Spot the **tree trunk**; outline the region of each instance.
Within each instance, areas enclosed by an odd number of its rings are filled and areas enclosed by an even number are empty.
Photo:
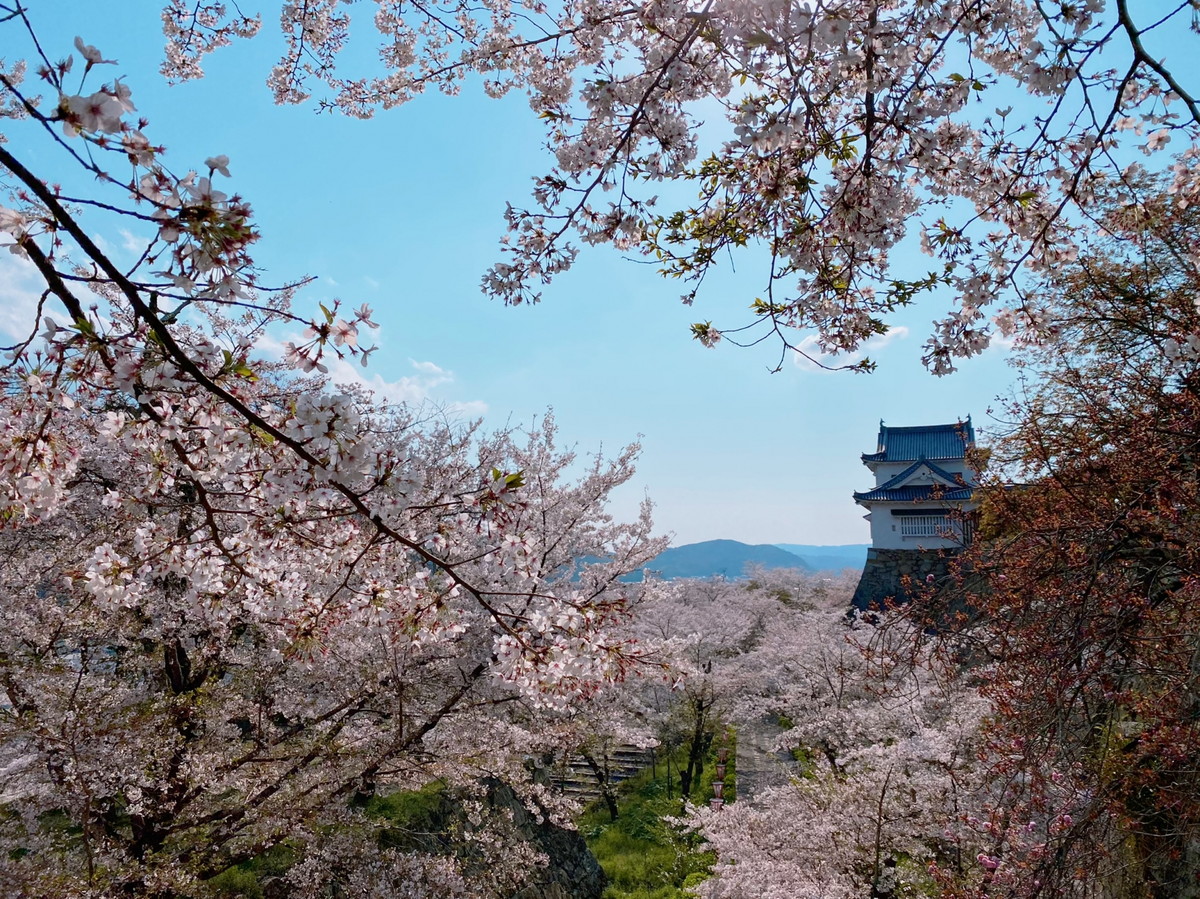
[[[591,754],[582,753],[583,758],[595,776],[603,800],[610,815],[610,821],[615,822],[620,814],[607,763],[607,755],[604,756],[604,766],[600,765]]]

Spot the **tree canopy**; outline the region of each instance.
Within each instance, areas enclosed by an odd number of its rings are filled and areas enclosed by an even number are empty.
[[[908,700],[881,707],[838,612],[802,610],[821,665],[788,669],[780,658],[813,647],[758,633],[773,598],[745,599],[754,616],[725,632],[755,652],[727,669],[811,718],[792,729],[800,750],[818,750],[811,784],[725,831],[729,853],[765,859],[751,837],[782,815],[820,817],[833,797],[877,843],[856,845],[807,889],[859,888],[878,871],[884,832],[911,857],[944,862],[948,845],[983,849],[934,874],[959,895],[1177,894],[1193,865],[1200,810],[1196,797],[1195,458],[1200,321],[1195,313],[1198,101],[1157,49],[1192,41],[1196,2],[932,0],[694,3],[379,3],[380,71],[349,74],[340,58],[355,16],[338,0],[282,4],[285,55],[268,79],[277,99],[364,117],[434,87],[452,92],[476,76],[490,93],[526,91],[555,160],[525,208],[510,207],[502,259],[483,278],[484,291],[511,303],[528,302],[590,242],[650,255],[693,292],[724,251],[758,244],[769,262],[751,309],[759,331],[694,326],[705,344],[816,330],[823,350],[855,349],[921,293],[948,288],[956,302],[926,344],[926,364],[943,374],[999,333],[1022,344],[1034,386],[1012,406],[1013,432],[997,454],[1029,489],[994,489],[992,538],[974,561],[989,582],[946,670],[980,677],[987,706],[962,679],[945,686],[923,633],[914,639],[916,666],[885,668]],[[336,872],[328,863],[361,824],[351,800],[440,779],[467,787],[493,776],[540,797],[529,759],[583,742],[580,729],[615,716],[610,689],[634,669],[659,671],[660,662],[627,626],[634,591],[619,580],[661,551],[648,517],[618,525],[604,511],[607,492],[630,477],[637,447],[573,468],[549,418],[530,434],[490,433],[329,385],[321,376],[331,356],[369,361],[372,310],[331,304],[311,313],[292,307],[297,284],[260,284],[252,208],[224,189],[230,161],[221,154],[172,166],[120,79],[101,81],[110,59],[82,35],[71,49],[42,46],[21,3],[0,0],[0,26],[25,53],[0,67],[4,116],[23,138],[0,143],[0,241],[35,267],[43,287],[34,320],[0,365],[0,771],[0,874],[28,895],[201,895],[223,870],[287,843],[305,855],[294,871],[314,891],[331,882],[506,895],[532,860],[466,800],[474,875],[452,858],[369,850]],[[164,12],[167,78],[197,78],[205,55],[260,29],[261,19],[220,3],[171,1]],[[92,227],[134,221],[153,232],[133,266],[116,265]],[[968,814],[942,775],[983,741],[991,768],[960,768],[979,814]],[[274,364],[254,352],[263,335],[283,322],[307,329]],[[662,212],[652,195],[667,181],[700,192],[696,201]],[[939,838],[937,816],[908,819],[901,787],[956,823]],[[63,162],[95,180],[77,193],[52,181]],[[782,896],[797,865],[821,862],[820,846],[776,868]],[[909,240],[931,258],[927,273],[898,265]],[[702,682],[706,717],[719,697]],[[765,665],[792,678],[765,683]]]
[[[795,349],[798,332],[816,331],[822,351],[851,350],[886,329],[895,310],[927,292],[944,289],[955,303],[929,337],[924,360],[938,374],[986,347],[993,336],[1036,333],[1045,312],[1027,289],[1029,278],[1074,257],[1096,191],[1122,185],[1129,162],[1148,155],[1175,172],[1171,190],[1181,204],[1195,202],[1200,103],[1186,60],[1194,53],[1198,15],[1192,0],[1055,0],[854,0],[619,3],[597,0],[416,4],[379,0],[374,17],[379,66],[359,72],[341,58],[352,32],[359,41],[370,25],[337,0],[282,4],[280,21],[287,49],[267,80],[278,103],[306,102],[364,118],[434,88],[453,94],[480,81],[491,96],[521,90],[544,123],[553,166],[538,178],[531,199],[509,207],[501,258],[483,278],[484,291],[509,303],[537,301],[546,282],[572,265],[581,245],[603,243],[654,258],[664,274],[684,281],[686,303],[725,252],[752,245],[766,250],[758,297],[746,297],[751,322],[697,323],[693,334],[709,345],[725,336],[742,343],[776,336]],[[207,53],[259,31],[263,20],[221,3],[172,1],[164,13],[167,78],[198,78]],[[930,260],[922,267],[906,259],[918,245]]]
[[[321,377],[329,354],[366,359],[371,310],[324,306],[314,319],[291,311],[293,287],[261,288],[251,254],[258,235],[248,203],[219,189],[229,161],[218,155],[180,176],[143,131],[125,82],[94,83],[103,53],[79,37],[71,54],[39,71],[51,95],[25,94],[18,63],[4,71],[5,115],[27,119],[43,150],[97,177],[95,195],[73,196],[28,168],[45,157],[25,144],[0,144],[10,205],[0,210],[7,248],[30,261],[45,285],[27,337],[8,349],[0,371],[0,766],[0,879],[16,894],[34,896],[211,895],[222,872],[283,847],[296,855],[296,890],[360,883],[401,892],[510,896],[539,859],[476,799],[465,798],[461,856],[383,851],[360,807],[375,794],[445,783],[471,792],[495,780],[512,786],[541,814],[562,817],[564,805],[542,797],[531,761],[580,739],[565,712],[655,662],[625,631],[631,589],[619,580],[665,548],[651,533],[648,507],[633,524],[615,523],[604,509],[608,492],[631,477],[638,447],[584,461],[559,448],[550,415],[528,433],[492,433],[427,410],[391,407]],[[90,230],[96,221],[153,223],[154,234],[131,269],[119,268]],[[279,363],[263,359],[255,345],[273,324],[307,323],[308,333]],[[28,26],[23,9],[6,8],[9,34]],[[344,858],[347,840],[363,850]]]
[[[1200,794],[1195,774],[1200,738],[1196,723],[1200,496],[1196,462],[1200,441],[1197,385],[1200,275],[1195,254],[1199,222],[1194,208],[1176,202],[1159,179],[1141,179],[1141,203],[1128,207],[1118,195],[1098,207],[1105,230],[1079,257],[1042,281],[1055,340],[1025,355],[1028,381],[1002,413],[1008,431],[994,443],[981,539],[965,561],[985,588],[973,592],[968,644],[956,657],[974,660],[996,711],[987,729],[992,782],[1008,784],[981,827],[991,835],[989,895],[1076,895],[1173,897],[1194,895]]]

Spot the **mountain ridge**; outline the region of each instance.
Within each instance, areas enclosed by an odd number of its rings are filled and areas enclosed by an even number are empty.
[[[700,578],[720,576],[735,578],[746,576],[748,567],[777,568],[797,568],[812,571],[839,571],[845,568],[861,568],[866,556],[867,544],[849,544],[830,546],[794,544],[746,544],[735,540],[717,539],[669,548],[644,566],[643,570],[665,580],[680,578]]]

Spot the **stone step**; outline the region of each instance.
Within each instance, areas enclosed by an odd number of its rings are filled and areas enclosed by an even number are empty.
[[[554,768],[551,774],[551,782],[564,793],[575,798],[593,800],[600,798],[601,794],[599,781],[591,767],[582,757],[575,755],[564,760]],[[614,784],[627,780],[650,765],[652,758],[650,750],[629,746],[619,746],[609,751],[607,755],[607,766],[604,759],[597,757],[596,761],[603,768],[606,764],[609,781]]]

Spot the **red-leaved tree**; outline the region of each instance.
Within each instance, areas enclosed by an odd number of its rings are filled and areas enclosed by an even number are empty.
[[[986,492],[983,535],[971,563],[987,584],[971,601],[978,616],[966,631],[977,640],[970,659],[983,667],[996,715],[990,730],[990,758],[996,794],[990,816],[979,825],[989,836],[988,876],[964,890],[969,895],[1164,897],[1196,896],[1200,866],[1200,612],[1200,327],[1197,246],[1200,218],[1155,181],[1133,171],[1129,177],[1142,196],[1139,204],[1108,203],[1101,231],[1082,256],[1041,285],[1059,314],[1045,324],[1052,342],[1025,358],[1030,379],[1021,395],[1006,408],[1011,431],[993,447],[994,483]]]

